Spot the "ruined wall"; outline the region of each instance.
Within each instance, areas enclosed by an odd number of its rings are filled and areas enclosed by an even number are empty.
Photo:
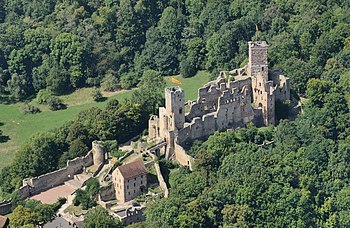
[[[177,139],[177,143],[182,144],[186,142],[187,141],[191,141],[195,139],[202,138],[208,136],[216,131],[217,127],[216,126],[216,113],[212,113],[205,115],[202,117],[195,117],[192,121],[191,123],[187,123],[184,128],[179,130],[178,132]]]
[[[145,217],[144,214],[145,207],[139,209],[135,208],[131,208],[125,209],[122,211],[127,210],[125,212],[126,216],[124,217],[119,217],[123,225],[125,226],[129,225],[133,223],[137,223],[140,222],[145,221]],[[116,213],[119,214],[121,211],[120,211]]]
[[[186,119],[190,120],[196,117],[200,117],[211,112],[215,112],[217,110],[218,104],[218,100],[221,95],[221,91],[219,87],[214,83],[209,83],[203,87],[198,89],[198,97],[196,101],[191,103],[190,106],[190,110],[188,114],[186,115]]]
[[[235,80],[233,81],[230,80],[228,84],[229,84],[229,89],[231,89],[231,90],[235,88],[240,92],[244,89],[243,88],[249,89],[249,93],[251,89],[251,78],[249,77],[243,76],[239,76],[241,77],[234,77]]]
[[[159,183],[160,188],[162,189],[164,194],[164,198],[168,198],[169,192],[165,181],[162,175],[160,167],[158,163],[156,162],[154,162],[154,166],[157,174],[157,178]]]
[[[148,137],[150,139],[154,139],[158,137],[159,137],[159,118],[157,116],[153,115],[149,120],[149,124]]]
[[[93,155],[91,150],[86,156],[76,158],[67,162],[67,167],[36,177],[31,178],[23,180],[23,185],[20,189],[19,193],[22,198],[26,198],[32,195],[34,195],[51,188],[60,185],[69,180],[74,178],[74,175],[83,171],[83,167],[87,167],[93,165]]]
[[[277,77],[277,81],[275,84],[275,93],[274,91],[275,96],[275,100],[279,100],[283,101],[285,100],[289,100],[291,99],[290,94],[290,79],[282,75],[278,75]]]
[[[193,157],[192,157],[186,153],[185,149],[178,144],[176,142],[175,147],[175,153],[176,159],[181,165],[186,166],[187,166],[192,170],[193,161],[194,161]]]
[[[275,98],[274,94],[275,90],[274,88],[273,81],[266,81],[264,77],[259,73],[256,77],[252,77],[252,86],[253,94],[254,106],[257,108],[261,108],[262,110],[263,122],[265,126],[272,125],[276,124],[275,123]]]
[[[99,198],[99,200],[104,201],[106,201],[115,200],[116,198],[114,186],[112,183],[111,185],[105,186],[101,188],[100,189],[98,194]]]
[[[161,138],[165,138],[166,133],[168,130],[169,129],[168,124],[170,121],[168,119],[167,113],[165,108],[164,107],[160,107],[159,110],[159,130],[159,137]]]

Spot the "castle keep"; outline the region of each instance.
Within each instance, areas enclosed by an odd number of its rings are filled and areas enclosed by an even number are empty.
[[[275,124],[275,102],[278,100],[290,100],[290,83],[289,78],[285,77],[279,72],[271,72],[268,68],[268,44],[264,41],[257,41],[255,42],[248,42],[249,50],[249,62],[247,66],[227,72],[221,72],[216,80],[210,82],[199,89],[197,99],[192,101],[188,101],[189,112],[185,114],[185,108],[184,91],[179,87],[165,88],[165,98],[166,102],[165,107],[159,108],[159,116],[152,116],[149,121],[149,141],[161,142],[166,141],[166,159],[174,158],[183,165],[190,165],[191,158],[182,147],[185,142],[207,137],[217,131],[242,127],[251,122],[258,126],[266,126]]]

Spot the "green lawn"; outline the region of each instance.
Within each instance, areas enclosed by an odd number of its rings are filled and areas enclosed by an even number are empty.
[[[83,88],[69,95],[61,96],[61,99],[68,105],[67,109],[53,112],[49,110],[46,106],[37,105],[35,101],[32,101],[31,104],[38,106],[43,112],[33,115],[27,114],[23,114],[21,110],[22,103],[8,105],[0,104],[0,128],[4,134],[11,138],[5,143],[0,143],[0,169],[10,164],[17,149],[35,133],[41,132],[53,129],[60,126],[66,122],[74,119],[77,114],[81,111],[93,107],[104,107],[108,100],[100,103],[94,102],[91,97],[92,88]],[[180,76],[173,76],[181,82],[179,86],[185,90],[185,94],[186,100],[197,98],[197,89],[209,81],[209,74],[205,72],[199,72],[195,77],[185,79]],[[122,101],[126,98],[130,98],[133,91],[123,91],[125,92],[118,93],[108,98],[109,99],[113,98]],[[171,77],[166,77],[167,86],[172,86],[177,85],[169,81]]]
[[[180,76],[175,76],[173,77],[182,83],[180,84],[176,84],[171,82],[170,79],[172,77],[167,77],[166,82],[167,82],[167,86],[178,86],[182,88],[184,90],[185,94],[185,99],[186,101],[196,99],[198,95],[198,89],[208,82],[210,74],[209,73],[204,71],[199,71],[196,76],[189,78],[184,78]]]

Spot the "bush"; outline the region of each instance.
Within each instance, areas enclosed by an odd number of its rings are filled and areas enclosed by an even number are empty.
[[[33,114],[40,113],[41,111],[38,107],[31,105],[27,103],[26,102],[22,109],[25,115],[26,114]]]
[[[66,108],[66,106],[62,101],[62,100],[55,96],[53,94],[50,90],[46,89],[44,90],[40,90],[37,95],[37,101],[39,104],[43,104],[48,105],[50,110],[54,111],[64,109]]]
[[[101,93],[99,89],[96,88],[92,93],[92,97],[94,101],[99,102],[104,100],[104,98]]]
[[[180,62],[180,74],[185,78],[194,76],[197,72],[197,69],[186,59],[185,59]]]
[[[57,212],[62,206],[63,205],[65,204],[67,200],[65,199],[67,198],[60,197],[53,205],[52,203],[52,208],[54,212]]]
[[[66,106],[62,101],[62,100],[54,96],[48,101],[47,105],[48,105],[50,110],[55,111],[59,110],[67,108],[66,107]]]

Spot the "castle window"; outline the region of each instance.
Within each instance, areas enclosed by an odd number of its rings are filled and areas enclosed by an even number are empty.
[[[143,182],[141,179],[141,184],[142,186]]]
[[[134,188],[136,185],[136,183],[134,183]]]
[[[141,175],[141,178],[143,178],[143,175]]]
[[[182,108],[179,108],[179,114],[182,114]]]
[[[129,186],[127,184],[127,189],[129,189]]]
[[[134,179],[136,182],[136,177]]]
[[[130,195],[130,192],[128,192],[128,195]]]

